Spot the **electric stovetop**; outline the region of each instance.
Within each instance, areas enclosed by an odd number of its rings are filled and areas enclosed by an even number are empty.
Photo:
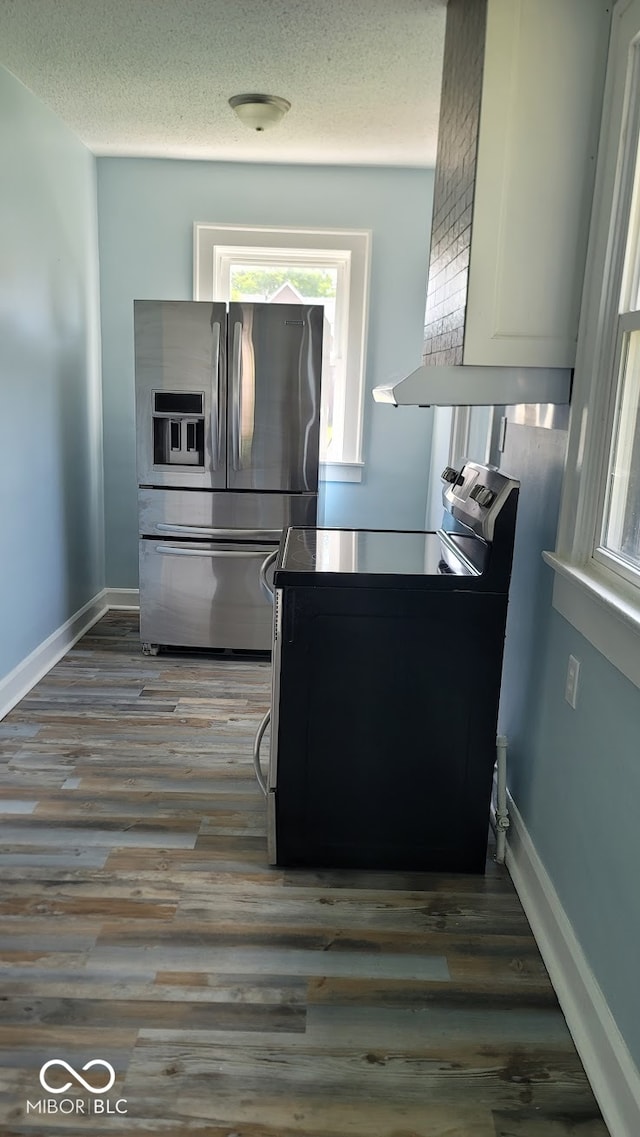
[[[292,585],[328,585],[409,587],[433,586],[433,578],[471,578],[483,575],[489,547],[482,538],[459,533],[371,530],[300,528],[288,529],[276,563],[274,582],[276,588]]]

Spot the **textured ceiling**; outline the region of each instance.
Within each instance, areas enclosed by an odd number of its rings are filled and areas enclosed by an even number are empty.
[[[427,166],[434,165],[444,36],[445,0],[0,0],[0,62],[61,117],[95,154],[279,162]],[[228,97],[248,90],[285,96],[293,107],[280,125],[261,135],[246,129],[228,106]]]

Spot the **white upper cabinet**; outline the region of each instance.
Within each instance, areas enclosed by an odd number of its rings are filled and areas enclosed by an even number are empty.
[[[425,334],[424,363],[556,368],[570,368],[574,365],[610,19],[610,6],[603,0],[449,0]]]

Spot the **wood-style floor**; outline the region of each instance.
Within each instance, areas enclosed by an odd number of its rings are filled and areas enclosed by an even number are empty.
[[[269,702],[269,664],[181,655],[141,656],[134,616],[115,612],[102,619],[0,724],[1,870],[0,1104],[2,1137],[93,1134],[230,1137],[608,1137],[515,891],[505,871],[489,861],[486,877],[293,871],[267,867],[263,803],[252,770],[251,745],[256,727]],[[48,1069],[49,1093],[38,1082],[42,1065],[56,1058],[78,1072],[94,1058],[111,1063],[118,1077],[109,1095],[93,1095],[59,1064]],[[62,1113],[96,1101],[110,1103],[111,1114]],[[94,1090],[105,1085],[105,1066],[84,1072]],[[56,1113],[37,1113],[41,1099],[53,1101]]]

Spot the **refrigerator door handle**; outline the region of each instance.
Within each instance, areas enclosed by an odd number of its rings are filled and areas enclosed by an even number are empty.
[[[251,551],[247,550],[215,550],[195,549],[187,547],[179,547],[164,545],[156,545],[155,550],[158,554],[194,557],[217,558],[254,558],[260,553],[255,550]]]
[[[212,325],[213,347],[213,372],[214,380],[212,390],[211,424],[211,456],[212,470],[219,469],[221,448],[220,439],[221,423],[220,408],[221,373],[220,343],[221,335],[221,322],[215,321]]]
[[[170,535],[198,537],[208,537],[233,541],[245,540],[262,541],[279,541],[283,532],[279,529],[256,529],[218,528],[185,524],[158,522],[154,528],[158,531]]]
[[[240,321],[235,321],[233,328],[232,361],[231,374],[232,404],[232,459],[234,471],[242,469],[241,458],[240,433],[241,427],[241,414],[242,360],[242,336],[243,326]]]

